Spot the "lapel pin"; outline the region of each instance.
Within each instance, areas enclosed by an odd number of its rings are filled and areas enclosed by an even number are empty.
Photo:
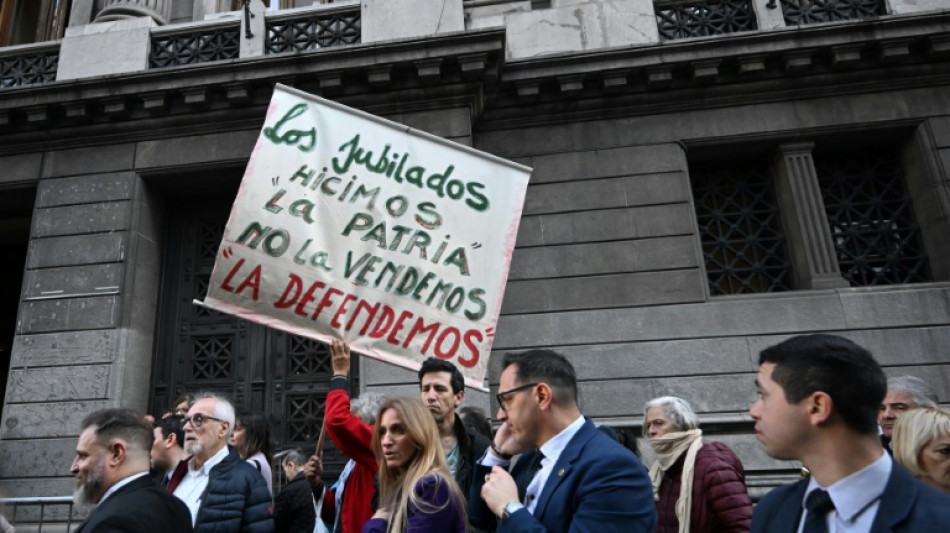
[[[559,468],[558,475],[559,477],[563,476],[563,475],[565,471],[562,467],[560,470]]]

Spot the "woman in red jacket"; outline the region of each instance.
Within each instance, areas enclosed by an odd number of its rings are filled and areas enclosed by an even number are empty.
[[[674,397],[660,397],[646,403],[643,426],[644,436],[648,437],[656,455],[656,460],[649,470],[657,503],[658,521],[657,533],[697,533],[748,532],[753,509],[745,484],[743,467],[737,456],[727,446],[718,442],[704,443],[695,413],[685,400]]]

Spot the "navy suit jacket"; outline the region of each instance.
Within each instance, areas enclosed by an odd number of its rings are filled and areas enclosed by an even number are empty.
[[[870,533],[905,532],[930,532],[947,531],[950,526],[950,496],[941,493],[917,480],[903,468],[895,462],[880,502]],[[796,483],[774,489],[761,500],[754,512],[751,525],[751,533],[793,533],[797,531],[803,508],[802,502],[809,482],[807,478]]]
[[[147,475],[132,481],[115,492],[93,509],[75,533],[192,533],[191,515],[186,505],[177,498],[166,492]]]
[[[497,520],[480,495],[485,475],[491,471],[487,466],[477,465],[470,490],[469,517],[471,524],[482,529],[497,529],[497,533],[518,532],[542,532],[651,533],[656,529],[657,518],[652,489],[646,470],[635,455],[599,430],[588,419],[564,449],[544,485],[533,514],[524,509],[518,511],[503,523]],[[526,453],[510,471],[516,482],[524,476],[536,450]]]

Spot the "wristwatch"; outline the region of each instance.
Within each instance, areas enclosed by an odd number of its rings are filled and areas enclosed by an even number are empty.
[[[502,523],[506,522],[512,514],[525,507],[521,503],[513,501],[506,504],[503,511],[501,518]]]

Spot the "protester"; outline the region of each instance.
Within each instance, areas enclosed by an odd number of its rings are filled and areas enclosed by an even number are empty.
[[[74,502],[81,505],[96,505],[75,533],[115,532],[120,533],[185,533],[193,531],[187,507],[183,503],[155,485],[148,476],[150,461],[149,451],[153,441],[152,429],[146,424],[143,415],[124,409],[103,409],[92,413],[83,420],[71,471],[76,480]]]
[[[472,481],[472,477],[476,462],[483,455],[490,444],[490,439],[466,427],[456,412],[464,398],[465,392],[463,375],[453,363],[436,358],[427,358],[422,364],[418,373],[421,400],[435,420],[450,472],[459,486],[465,488],[465,498]]]
[[[888,389],[878,414],[878,420],[881,430],[881,441],[888,453],[892,452],[891,440],[895,422],[908,410],[919,407],[937,407],[938,403],[937,395],[926,381],[915,376],[905,375],[888,379]]]
[[[195,395],[191,393],[184,393],[177,398],[173,403],[172,414],[183,416],[186,416],[195,401]]]
[[[379,509],[363,527],[363,533],[423,532],[466,533],[464,498],[450,473],[435,422],[419,400],[412,398],[394,398],[384,402],[375,423],[372,444],[378,461],[379,481]]]
[[[236,448],[241,458],[244,459],[258,470],[267,484],[269,494],[273,494],[273,474],[271,466],[273,459],[273,440],[268,420],[264,415],[254,412],[243,412],[235,419],[235,425],[230,438],[230,444]]]
[[[868,351],[849,340],[837,336],[820,334],[794,337],[760,352],[760,367],[756,381],[758,399],[750,409],[758,439],[769,455],[777,459],[802,461],[811,476],[794,484],[774,489],[761,500],[754,511],[751,527],[752,532],[892,531],[897,532],[943,531],[950,522],[950,498],[915,479],[884,452],[877,431],[877,413],[886,391],[886,380],[881,368]]]
[[[181,480],[187,472],[187,464],[189,455],[184,448],[184,416],[176,415],[171,415],[156,422],[152,432],[154,438],[150,453],[152,469],[159,472],[158,483],[169,492],[173,492]]]
[[[313,533],[316,519],[311,488],[304,475],[303,469],[305,461],[303,452],[299,450],[290,450],[283,456],[281,464],[288,482],[276,497],[274,505],[274,515],[275,533]]]
[[[894,459],[917,478],[940,491],[950,495],[950,411],[934,408],[907,410],[895,424],[893,435]]]
[[[583,531],[635,533],[655,531],[656,512],[648,475],[639,459],[580,414],[576,376],[573,366],[564,356],[548,350],[532,350],[527,352],[507,354],[504,358],[497,400],[500,406],[496,416],[503,424],[497,431],[489,452],[480,460],[475,472],[469,500],[469,516],[472,524],[490,530],[497,524],[499,532],[542,531],[554,532]],[[509,474],[506,470],[513,455],[524,453]]]
[[[483,410],[472,406],[465,406],[458,409],[458,414],[469,433],[477,433],[485,437],[487,443],[493,437],[490,424]]]
[[[748,532],[753,509],[744,480],[744,470],[738,456],[724,444],[719,442],[704,443],[697,417],[688,402],[678,397],[660,397],[647,402],[644,409],[643,434],[648,438],[657,458],[649,470],[656,501],[658,516],[657,533],[681,533]]]
[[[324,520],[329,515],[332,519],[334,533],[359,533],[362,527],[373,515],[373,499],[376,493],[374,482],[378,466],[372,447],[373,429],[371,425],[375,420],[380,402],[379,396],[372,393],[364,393],[351,403],[348,393],[348,377],[350,370],[350,348],[341,340],[333,340],[331,344],[331,362],[334,374],[325,404],[324,422],[327,434],[338,448],[349,460],[336,484],[330,489],[325,490],[321,480],[322,468],[319,457],[311,456],[305,467],[305,474],[312,487],[314,498],[323,498]]]
[[[271,496],[264,480],[256,468],[241,459],[236,450],[230,450],[226,444],[235,418],[233,405],[223,397],[213,394],[199,395],[188,414],[185,429],[186,451],[191,454],[188,471],[173,493],[188,506],[196,533],[273,533],[273,521],[270,514]]]

